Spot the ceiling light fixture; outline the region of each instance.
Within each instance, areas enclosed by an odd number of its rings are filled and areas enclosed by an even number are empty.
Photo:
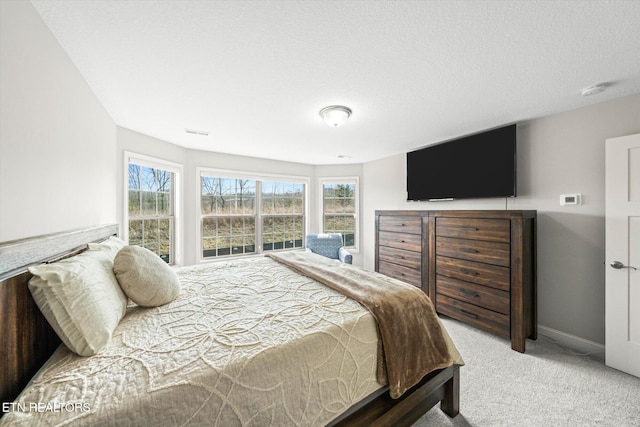
[[[602,83],[600,84],[599,84],[587,87],[581,90],[581,95],[586,97],[587,96],[595,95],[601,93],[607,88],[607,84]]]
[[[352,113],[351,109],[347,107],[338,105],[332,105],[324,108],[318,112],[328,126],[335,127],[339,126],[345,123]]]

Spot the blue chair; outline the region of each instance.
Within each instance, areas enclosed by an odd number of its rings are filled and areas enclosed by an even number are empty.
[[[308,234],[306,237],[306,251],[318,254],[329,258],[338,260],[344,263],[352,264],[352,255],[343,246],[343,241],[341,233],[330,233],[328,234]]]

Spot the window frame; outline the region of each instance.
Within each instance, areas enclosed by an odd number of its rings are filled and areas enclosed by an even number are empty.
[[[354,240],[354,246],[345,246],[345,249],[352,253],[359,253],[360,243],[360,203],[359,176],[345,176],[343,177],[323,177],[319,178],[318,204],[319,208],[319,228],[323,234],[325,233],[324,224],[325,213],[324,208],[324,186],[327,184],[354,184],[354,190],[355,210],[354,217],[355,221]]]
[[[196,183],[195,187],[196,193],[196,250],[198,263],[213,262],[241,258],[260,256],[264,254],[262,238],[263,227],[262,222],[263,217],[262,210],[262,181],[294,183],[302,184],[304,189],[303,212],[303,237],[302,250],[305,246],[304,237],[308,234],[309,226],[309,203],[310,181],[309,177],[303,176],[260,173],[204,167],[196,167]],[[256,239],[256,252],[241,254],[233,254],[225,256],[203,257],[203,237],[202,226],[203,222],[202,205],[202,176],[233,179],[250,180],[256,181],[256,221],[255,225]],[[292,248],[290,249],[278,249],[278,251],[297,250],[302,248]]]
[[[130,219],[129,212],[129,164],[135,164],[144,167],[158,169],[173,173],[174,177],[172,187],[173,205],[173,212],[172,229],[170,244],[170,256],[173,262],[170,265],[178,266],[183,265],[183,247],[182,243],[183,239],[182,209],[182,181],[184,168],[182,164],[177,163],[154,157],[128,151],[124,151],[123,192],[123,224],[121,230],[122,239],[129,244],[129,223]]]

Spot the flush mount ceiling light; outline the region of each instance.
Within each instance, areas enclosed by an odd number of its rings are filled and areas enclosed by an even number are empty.
[[[352,112],[348,107],[337,105],[332,105],[324,108],[318,112],[328,126],[335,127],[339,126],[345,123],[350,116]]]
[[[601,93],[607,88],[607,84],[602,83],[600,84],[599,84],[587,87],[581,90],[581,95],[584,96],[588,96],[595,95]]]

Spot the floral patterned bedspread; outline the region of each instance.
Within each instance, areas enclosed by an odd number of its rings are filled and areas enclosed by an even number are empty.
[[[110,344],[102,354],[90,357],[80,357],[61,346],[18,398],[0,420],[1,425],[122,425],[301,426],[324,425],[352,405],[380,387],[376,380],[377,331],[370,313],[356,302],[309,278],[300,275],[269,258],[252,258],[177,269],[182,285],[181,296],[171,303],[157,308],[132,307],[118,327]]]

